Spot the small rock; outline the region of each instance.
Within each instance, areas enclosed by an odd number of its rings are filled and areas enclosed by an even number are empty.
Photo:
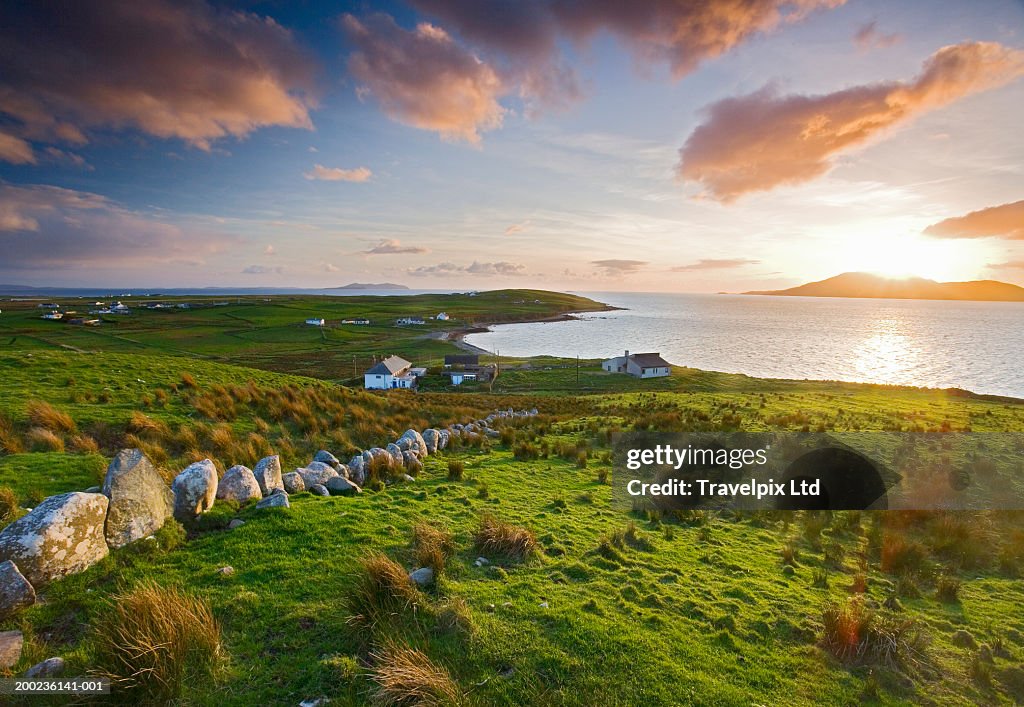
[[[543,601],[539,603],[539,607],[542,608],[546,609],[550,606],[549,605],[547,601]]]
[[[487,605],[487,611],[493,613],[496,609],[496,608],[495,604],[491,603]]]
[[[428,567],[423,567],[413,571],[409,575],[409,579],[414,583],[422,587],[428,586],[434,582],[434,572],[432,568]]]
[[[237,518],[230,520],[227,526],[229,530],[233,530],[245,524],[244,520]]]
[[[236,465],[228,469],[220,480],[215,497],[222,500],[232,500],[243,504],[253,500],[260,500],[263,494],[253,472],[248,468],[242,465]]]
[[[479,567],[481,566],[485,566],[489,564],[489,560],[483,556],[476,558],[474,564]]]
[[[22,574],[13,561],[9,560],[0,563],[0,620],[5,619],[20,609],[31,605],[35,603],[36,596],[34,588]]]
[[[87,488],[84,492],[87,493],[100,493],[102,489],[102,487],[97,485],[95,486],[91,486]]]
[[[65,662],[63,658],[59,657],[51,657],[30,667],[23,677],[30,678],[54,677],[63,674],[65,666]]]
[[[326,450],[319,450],[313,458],[313,461],[325,463],[336,469],[340,464],[340,460],[330,452]]]
[[[24,640],[22,632],[17,630],[0,632],[0,669],[9,669],[20,660]]]
[[[232,566],[224,566],[215,571],[217,574],[225,576],[231,576],[236,572]]]
[[[330,494],[328,490],[324,485],[320,484],[314,484],[309,487],[309,491],[314,495],[323,496],[329,496]]]
[[[299,471],[292,472],[282,475],[283,490],[289,494],[295,494],[305,491],[305,483]]]
[[[257,503],[256,508],[258,509],[274,507],[290,507],[290,503],[287,494],[283,493],[274,493]]]
[[[361,488],[356,484],[340,476],[336,476],[328,480],[326,486],[327,490],[332,494],[339,494],[341,495],[361,493]]]
[[[318,697],[305,700],[300,703],[299,707],[321,707],[329,702],[329,699],[325,697]]]
[[[410,483],[415,482],[415,478],[408,474],[403,474],[398,477],[402,482]]]

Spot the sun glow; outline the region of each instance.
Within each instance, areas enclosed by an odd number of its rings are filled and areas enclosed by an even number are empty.
[[[868,272],[887,277],[921,277],[941,281],[951,281],[976,279],[984,264],[984,258],[976,244],[968,241],[935,239],[916,234],[879,234],[878,236],[858,237],[849,240],[845,248],[841,248],[843,264],[842,270]]]

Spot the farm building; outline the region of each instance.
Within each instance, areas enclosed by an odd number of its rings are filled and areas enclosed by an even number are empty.
[[[447,321],[450,319],[449,315],[445,312],[440,312],[440,313],[436,315],[436,320],[443,321]]]
[[[386,389],[409,388],[415,387],[417,379],[426,373],[426,368],[414,368],[410,362],[400,357],[392,355],[384,359],[366,371],[364,375],[364,389]]]
[[[450,354],[445,356],[444,361],[444,368],[460,367],[464,368],[479,367],[479,355],[475,354]]]
[[[396,325],[400,326],[409,325],[422,325],[426,323],[422,317],[401,317],[396,320]]]
[[[632,354],[626,349],[624,355],[606,360],[602,364],[602,369],[608,372],[617,373],[625,373],[640,378],[647,378],[668,376],[671,372],[671,365],[661,357],[659,353],[642,353]]]
[[[325,320],[322,318],[309,318],[305,320],[305,324],[309,326],[316,326],[321,327],[325,326]]]

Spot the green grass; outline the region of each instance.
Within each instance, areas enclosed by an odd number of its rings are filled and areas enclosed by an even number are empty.
[[[270,449],[283,455],[285,468],[304,463],[321,447],[339,453],[392,440],[407,428],[467,421],[496,409],[538,406],[542,415],[503,439],[430,457],[416,481],[350,497],[293,496],[291,509],[254,510],[220,502],[181,539],[175,525],[45,589],[46,601],[0,623],[0,630],[20,628],[28,637],[25,653],[12,675],[53,654],[65,657],[70,676],[100,669],[105,648],[94,632],[110,618],[109,599],[151,581],[186,589],[208,602],[222,631],[224,662],[212,677],[189,684],[184,702],[202,705],[290,704],[326,695],[337,705],[367,702],[392,646],[414,648],[450,673],[470,704],[682,704],[1018,703],[1022,700],[1024,525],[1018,513],[932,514],[696,513],[674,518],[631,514],[612,505],[608,443],[617,430],[923,430],[1024,431],[1024,403],[954,392],[825,382],[771,381],[681,368],[669,379],[641,381],[584,367],[578,388],[574,363],[545,358],[502,373],[490,394],[477,391],[370,394],[337,386],[333,366],[357,346],[420,346],[403,331],[331,332],[319,343],[289,324],[311,300],[276,299],[182,313],[196,322],[184,327],[150,328],[163,311],[142,315],[130,325],[61,334],[38,331],[5,335],[0,350],[0,443],[25,444],[32,400],[44,401],[72,418],[74,429],[55,432],[69,451],[0,453],[0,486],[9,486],[24,507],[44,496],[97,484],[113,451],[129,441],[151,446],[168,478],[195,453],[211,454],[222,469]],[[904,664],[876,665],[839,660],[822,640],[823,613],[831,601],[841,606],[856,589],[884,617],[883,628],[908,619],[930,639],[922,658]],[[408,570],[427,563],[439,570],[436,585],[410,594],[373,628],[352,620],[352,597],[361,583],[361,560],[381,552]],[[478,567],[477,533],[485,516],[532,532],[540,550],[525,557],[496,555]],[[423,520],[443,536],[444,552],[425,552]],[[481,318],[505,301],[467,298]],[[399,311],[402,302],[364,302],[365,311]],[[76,451],[76,435],[92,438],[98,451]],[[359,308],[356,297],[324,306]],[[430,308],[459,311],[438,299]],[[247,523],[226,531],[235,516]]]

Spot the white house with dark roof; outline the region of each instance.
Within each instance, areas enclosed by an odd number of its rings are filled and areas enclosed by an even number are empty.
[[[364,373],[364,389],[385,389],[414,388],[416,384],[417,379],[425,373],[426,368],[414,368],[410,362],[400,357],[392,355],[379,362]]]
[[[606,360],[602,364],[602,369],[607,372],[616,373],[625,373],[640,378],[664,377],[671,374],[671,365],[661,357],[659,353],[640,353],[632,354],[626,349],[624,355]]]

